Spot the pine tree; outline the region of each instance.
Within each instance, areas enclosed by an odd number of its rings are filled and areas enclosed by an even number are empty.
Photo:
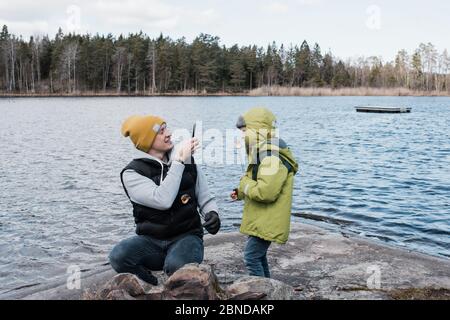
[[[248,90],[252,90],[254,86],[254,76],[257,71],[257,47],[255,46],[250,46],[243,49],[244,63],[244,68],[248,75]]]
[[[324,85],[324,83],[321,77],[321,71],[323,60],[323,58],[319,44],[315,43],[314,48],[311,54],[311,66],[310,73],[311,77],[309,82],[311,86],[316,87],[320,87]]]
[[[344,63],[340,60],[336,65],[335,67],[334,74],[332,82],[332,87],[335,88],[339,88],[346,87],[350,86],[351,82],[350,80],[350,76],[346,68]]]
[[[230,67],[230,71],[231,77],[230,84],[236,88],[240,90],[245,80],[245,71],[243,58],[240,53],[240,51],[237,45],[234,45],[230,50],[231,63]]]
[[[333,85],[332,84],[334,73],[333,58],[331,54],[332,53],[326,53],[324,57],[322,62],[321,71],[321,78],[325,85],[329,86]]]
[[[423,74],[422,65],[422,58],[419,50],[416,50],[412,57],[411,65],[412,69],[412,76],[414,80],[414,85],[413,87],[417,89],[423,89],[423,87],[418,85],[422,83]]]
[[[296,77],[298,85],[302,87],[310,80],[311,76],[311,51],[309,46],[306,40],[304,40],[296,56]]]
[[[10,91],[10,74],[9,67],[10,69],[9,60],[9,49],[8,51],[9,43],[9,37],[10,37],[7,26],[3,24],[2,30],[0,34],[0,75],[3,75],[2,79],[0,79],[3,83],[3,86],[0,86],[6,91]]]

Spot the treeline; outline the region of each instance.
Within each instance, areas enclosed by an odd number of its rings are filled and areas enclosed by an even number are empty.
[[[64,34],[60,29],[54,38],[45,37],[31,37],[27,40],[9,33],[7,26],[3,26],[0,36],[0,92],[25,94],[73,94],[86,93],[153,94],[190,92],[195,94],[225,92],[233,93],[246,92],[256,88],[277,86],[297,88],[404,88],[412,90],[450,92],[450,57],[446,50],[440,54],[432,44],[423,44],[410,55],[405,50],[399,51],[394,61],[385,62],[379,57],[374,57],[343,60],[337,58],[330,52],[323,52],[318,44],[311,46],[305,41],[299,46],[286,46],[273,43],[264,48],[253,45],[228,47],[221,45],[218,37],[201,34],[190,43],[183,38],[175,40],[161,35],[154,40],[141,32],[126,36]]]

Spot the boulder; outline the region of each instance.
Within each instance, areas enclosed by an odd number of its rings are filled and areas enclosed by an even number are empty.
[[[217,300],[223,298],[223,291],[220,287],[216,276],[211,266],[204,264],[198,264],[194,263],[185,265],[168,278],[164,285],[164,299],[173,300]]]
[[[294,288],[291,286],[277,280],[267,278],[250,276],[242,277],[227,288],[226,292],[230,300],[254,300],[258,299],[265,300],[292,300],[294,297]]]
[[[109,292],[105,298],[105,300],[136,300],[135,298],[131,296],[128,292],[122,289],[123,290],[113,290]]]
[[[105,300],[103,299],[114,300],[123,299],[128,300],[132,298],[144,295],[146,291],[145,288],[148,285],[133,274],[126,273],[122,273],[115,276],[94,293],[88,295],[89,299],[96,299]]]
[[[277,280],[257,277],[243,277],[239,279],[232,284],[225,290],[221,288],[216,275],[212,267],[206,264],[188,264],[178,270],[165,281],[163,285],[155,286],[146,283],[134,275],[128,273],[118,274],[97,290],[85,293],[84,299],[91,300],[230,300],[262,300],[266,299],[275,300],[288,300],[293,298],[294,288]]]
[[[146,289],[145,295],[142,296],[137,299],[148,300],[162,300],[164,296],[164,287],[161,285],[157,286],[150,286],[152,287],[147,290]]]

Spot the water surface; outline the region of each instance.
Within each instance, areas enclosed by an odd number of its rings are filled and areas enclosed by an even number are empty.
[[[233,127],[238,115],[251,106],[263,105],[272,109],[277,116],[281,135],[288,143],[299,161],[300,171],[295,182],[293,213],[328,220],[327,227],[360,234],[414,250],[445,257],[450,255],[450,98],[346,97],[220,97],[180,98],[42,98],[0,99],[0,185],[0,292],[19,286],[46,282],[65,275],[68,265],[76,264],[85,270],[106,262],[106,256],[114,244],[133,233],[134,228],[130,205],[121,187],[119,173],[132,157],[131,143],[120,135],[121,122],[128,116],[134,114],[156,114],[166,118],[170,126],[190,129],[195,120],[203,120],[203,129],[217,128],[222,131]],[[241,204],[229,202],[228,195],[238,182],[242,169],[240,165],[223,165],[203,166],[212,191],[217,197],[223,219],[223,231],[237,230],[241,215]],[[355,112],[354,105],[381,105],[408,106],[413,108],[412,114],[361,114]],[[293,217],[294,221],[308,221],[303,218]]]

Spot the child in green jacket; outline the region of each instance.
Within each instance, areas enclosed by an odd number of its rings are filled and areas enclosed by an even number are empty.
[[[240,232],[249,236],[244,253],[244,258],[246,266],[250,275],[259,276],[270,278],[270,273],[267,258],[267,250],[272,242],[283,244],[287,242],[290,229],[290,222],[294,176],[298,169],[298,165],[291,152],[284,141],[275,137],[275,125],[276,119],[272,112],[265,108],[253,108],[238,118],[237,127],[243,131],[249,164],[245,174],[241,179],[238,189],[234,190],[230,197],[235,200],[244,200],[243,215]]]

